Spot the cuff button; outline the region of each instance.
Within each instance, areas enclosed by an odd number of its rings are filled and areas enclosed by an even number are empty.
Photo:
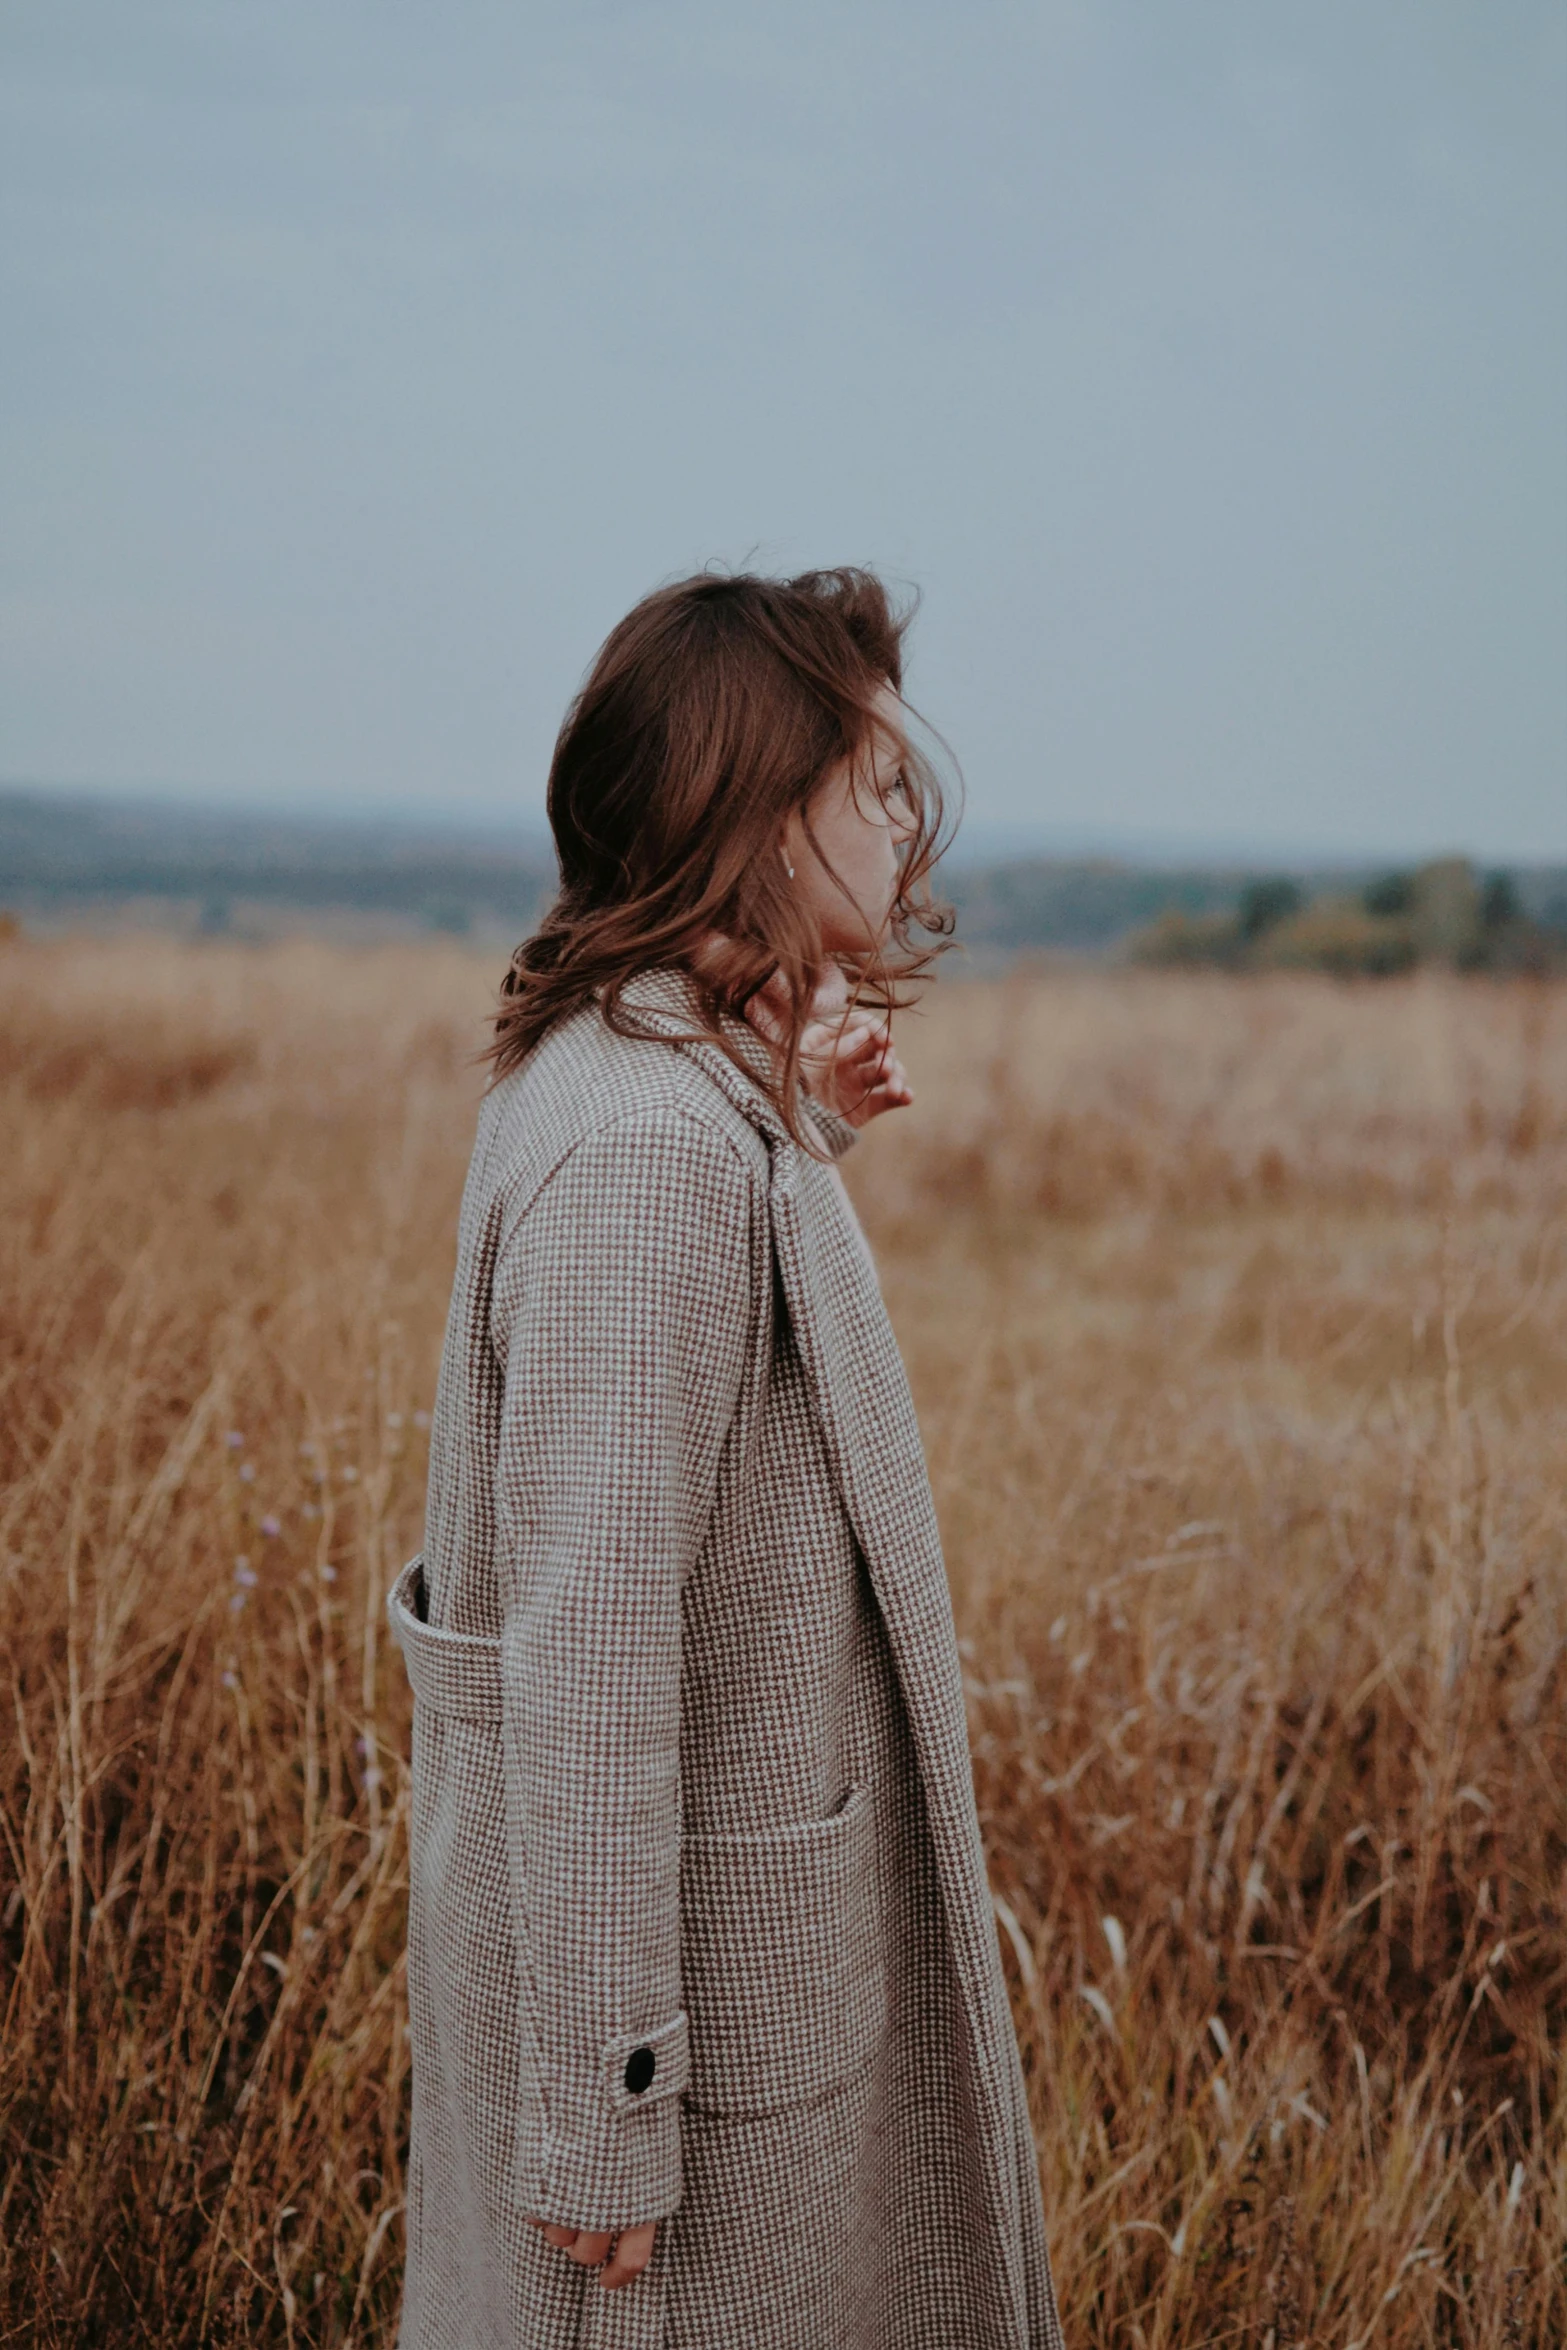
[[[624,2072],[624,2085],[631,2094],[641,2096],[652,2083],[656,2068],[656,2056],[651,2048],[644,2046],[634,2049],[627,2060]]]

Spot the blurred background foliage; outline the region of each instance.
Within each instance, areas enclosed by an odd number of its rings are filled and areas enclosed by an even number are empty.
[[[1531,907],[1513,874],[1500,870],[1481,875],[1468,859],[1453,857],[1378,875],[1357,890],[1312,889],[1286,874],[1245,881],[1231,910],[1193,914],[1180,907],[1169,907],[1127,943],[1132,957],[1147,964],[1315,969],[1346,975],[1387,976],[1433,962],[1468,971],[1540,972],[1567,967],[1567,892],[1541,893]]]
[[[469,938],[488,949],[510,946],[534,925],[553,887],[554,853],[543,831],[358,817],[221,812],[166,802],[0,788],[0,907],[31,932],[145,926],[191,935],[258,941],[297,931],[387,942],[424,933]],[[1567,967],[1567,866],[1541,863],[1486,873],[1458,855],[1403,870],[1341,865],[1258,872],[1241,865],[1039,855],[987,856],[961,833],[938,875],[938,889],[957,908],[959,936],[978,970],[991,975],[1017,955],[1125,956],[1149,964],[1295,968],[1377,976],[1434,961],[1463,970],[1526,971]]]

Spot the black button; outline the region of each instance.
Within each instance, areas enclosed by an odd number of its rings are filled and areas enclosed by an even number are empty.
[[[632,2050],[625,2067],[624,2080],[627,2090],[634,2095],[642,2095],[652,2083],[656,2068],[656,2056],[651,2048],[645,2046]]]

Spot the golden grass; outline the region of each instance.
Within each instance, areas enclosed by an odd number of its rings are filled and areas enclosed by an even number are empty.
[[[953,1568],[1003,1951],[1029,2065],[1059,2288],[1073,2345],[1541,2343],[1567,2335],[1563,2026],[1567,991],[1422,978],[1376,986],[1125,973],[942,987],[908,1036],[920,1102],[870,1135],[849,1165],[914,1377]],[[0,1298],[0,1586],[12,1716],[0,1808],[0,2340],[366,2344],[391,2340],[407,2089],[401,1954],[408,1693],[383,1629],[384,1586],[418,1536],[423,1443],[477,1081],[469,1062],[491,975],[461,949],[240,951],[131,940],[0,952],[0,1096],[7,1140]]]

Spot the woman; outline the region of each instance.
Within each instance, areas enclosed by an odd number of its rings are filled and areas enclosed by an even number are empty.
[[[787,581],[702,577],[651,595],[609,637],[559,736],[548,793],[562,889],[506,978],[462,1222],[432,1443],[426,1542],[391,1599],[415,1692],[409,1966],[414,2096],[402,2350],[1030,2350],[1059,2343],[1032,2141],[979,1838],[952,1616],[917,1427],[870,1260],[832,1164],[866,1120],[911,1099],[888,1029],[900,982],[930,961],[910,933],[944,927],[925,897],[940,798],[903,732],[901,624],[873,576],[845,570]]]

